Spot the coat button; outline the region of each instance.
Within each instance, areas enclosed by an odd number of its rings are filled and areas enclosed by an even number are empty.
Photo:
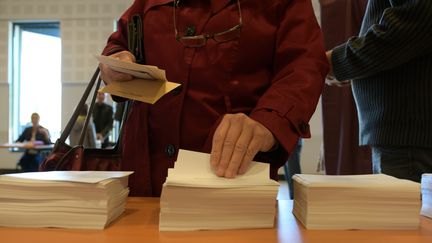
[[[194,36],[196,32],[196,27],[191,25],[192,26],[189,26],[187,27],[185,33],[186,31],[185,36]]]
[[[176,149],[174,145],[170,144],[166,146],[165,150],[166,154],[170,157],[174,156],[176,152]]]

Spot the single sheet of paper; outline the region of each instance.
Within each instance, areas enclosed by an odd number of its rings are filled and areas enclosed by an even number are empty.
[[[387,175],[383,174],[374,174],[352,175],[327,175],[305,174],[296,174],[293,178],[298,182],[306,186],[320,188],[326,188],[330,187],[335,188],[375,188],[379,187],[394,188],[400,188],[403,186],[407,188],[411,188],[415,190],[419,187],[419,183],[407,180],[399,179],[392,176]]]
[[[47,172],[39,172],[17,173],[7,174],[0,176],[0,180],[2,176],[5,180],[6,178],[13,179],[21,180],[19,179],[29,180],[52,181],[76,182],[87,183],[97,183],[104,180],[114,178],[120,178],[128,176],[134,172],[128,171],[49,171]]]
[[[143,65],[135,63],[125,62],[111,57],[99,55],[95,55],[99,62],[107,65],[112,69],[116,71],[132,75],[137,78],[126,82],[114,82],[102,88],[98,91],[126,98],[141,101],[147,103],[153,104],[164,95],[179,86],[180,84],[167,81],[165,71],[154,66],[147,65]]]
[[[169,169],[167,181],[168,185],[186,186],[226,188],[235,187],[252,186],[273,185],[277,185],[279,183],[269,178],[269,164],[258,162],[252,162],[246,173],[242,175],[238,175],[234,178],[230,178],[218,177],[212,169],[210,165],[210,154],[203,153],[185,150],[180,149],[177,160],[173,169]]]
[[[165,71],[156,67],[157,66],[145,65],[122,61],[118,59],[112,57],[100,55],[95,55],[96,59],[101,63],[107,65],[114,70],[124,73],[130,74],[138,78],[148,79],[161,80],[166,80]]]

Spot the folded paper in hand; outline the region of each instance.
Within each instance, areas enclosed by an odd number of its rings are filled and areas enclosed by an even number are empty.
[[[107,56],[99,55],[94,55],[100,63],[107,65],[112,69],[119,72],[129,74],[135,77],[135,79],[125,82],[113,82],[102,88],[99,90],[102,92],[130,99],[141,101],[147,103],[153,104],[164,95],[179,86],[180,84],[167,81],[165,71],[154,66],[127,62]]]

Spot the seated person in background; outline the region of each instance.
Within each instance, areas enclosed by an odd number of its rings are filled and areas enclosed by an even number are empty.
[[[113,109],[111,105],[105,103],[105,93],[99,92],[97,98],[93,112],[93,121],[95,126],[96,132],[96,136],[97,140],[101,140],[102,148],[108,147],[109,143],[109,134],[113,126]]]
[[[69,137],[71,146],[75,146],[78,145],[79,141],[85,121],[86,118],[88,113],[88,108],[87,104],[85,104],[79,114],[78,118],[73,127]],[[84,147],[89,148],[95,148],[96,146],[96,136],[95,127],[93,121],[90,119],[88,126],[85,132],[85,137],[83,143]]]
[[[33,113],[31,116],[31,120],[32,126],[25,129],[16,141],[17,142],[28,142],[36,144],[36,143],[47,144],[51,143],[49,132],[47,129],[39,125],[40,117],[38,113]],[[41,155],[39,150],[31,149],[27,149],[17,164],[21,167],[22,172],[27,172],[38,171],[39,165],[42,162],[43,158]]]

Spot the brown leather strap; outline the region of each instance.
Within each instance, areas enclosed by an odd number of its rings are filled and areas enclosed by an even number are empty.
[[[85,103],[89,96],[93,86],[95,86],[93,94],[85,121],[84,125],[81,132],[80,137],[78,144],[80,146],[82,146],[84,141],[87,129],[93,112],[98,91],[101,83],[101,79],[99,75],[100,73],[100,69],[96,68],[91,80],[85,90],[84,93],[74,111],[71,117],[61,135],[59,139],[60,143],[65,143],[66,139],[70,134],[73,127],[81,111],[84,107]],[[125,109],[124,109],[120,128],[119,133],[116,144],[114,150],[121,152],[121,142],[123,130],[123,125],[127,118],[129,111],[129,103],[132,101],[127,101],[125,105]]]
[[[93,75],[91,80],[85,90],[83,95],[80,100],[73,113],[59,139],[60,142],[65,143],[65,142],[71,131],[75,123],[78,118],[80,112],[83,108],[92,88],[98,78],[100,70],[98,66],[95,71]],[[91,112],[87,113],[90,114],[90,113]]]
[[[96,97],[97,97],[101,82],[101,78],[99,77],[94,90],[92,99],[90,103],[90,106],[87,113],[83,128],[82,129],[79,140],[78,145],[83,145],[85,137],[87,133],[88,124],[89,124],[94,109]],[[81,107],[82,110],[85,107]]]

